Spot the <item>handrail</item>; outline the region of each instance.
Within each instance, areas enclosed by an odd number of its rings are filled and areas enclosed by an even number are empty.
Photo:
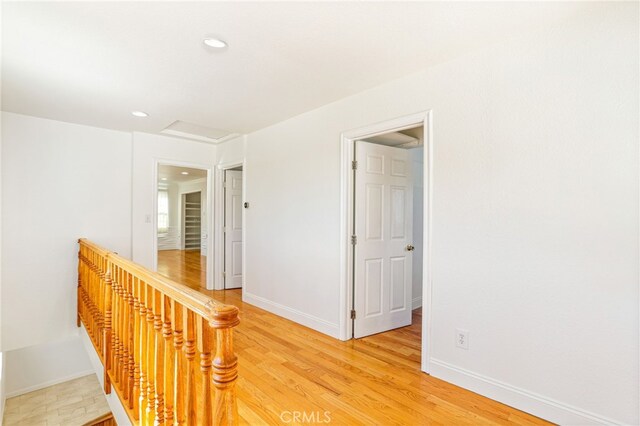
[[[237,406],[235,392],[235,383],[237,376],[237,359],[233,351],[232,329],[239,323],[237,307],[221,303],[207,296],[138,265],[85,239],[80,239],[78,271],[78,326],[83,323],[104,366],[104,385],[106,394],[114,387],[133,424],[184,424],[188,425],[237,424]],[[200,365],[200,374],[196,374],[196,364]]]

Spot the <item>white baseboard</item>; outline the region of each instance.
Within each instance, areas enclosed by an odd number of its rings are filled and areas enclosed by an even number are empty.
[[[243,289],[242,298],[244,302],[253,305],[280,316],[335,338],[339,338],[339,326],[322,319],[283,305],[249,293]]]
[[[89,375],[94,374],[94,370],[86,370],[66,376],[57,378],[46,382],[39,383],[36,385],[23,388],[11,391],[12,392],[7,393],[6,398],[10,398],[21,395],[38,390],[58,384],[62,383]]]
[[[420,296],[412,299],[412,310],[414,310],[422,306],[422,296]]]
[[[567,425],[617,425],[622,423],[543,396],[473,372],[463,369],[443,361],[431,358],[430,363],[431,376],[435,377],[495,400],[518,409],[558,424]]]

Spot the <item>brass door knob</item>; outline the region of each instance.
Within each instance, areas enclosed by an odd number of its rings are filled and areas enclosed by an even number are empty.
[[[406,246],[406,250],[409,251],[414,251],[415,247],[414,246],[409,244],[409,245]]]

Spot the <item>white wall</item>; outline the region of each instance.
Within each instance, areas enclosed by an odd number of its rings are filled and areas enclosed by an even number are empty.
[[[76,334],[77,238],[86,237],[127,257],[130,255],[131,203],[131,134],[8,113],[2,113],[2,225],[3,231],[2,248],[2,344],[5,351],[62,340]]]
[[[246,144],[247,136],[242,136],[218,145],[217,144],[216,157],[216,164],[221,165],[238,164],[243,162],[245,158]]]
[[[432,366],[434,374],[560,423],[616,422],[639,424],[638,351],[638,3],[611,3],[606,14],[585,15],[556,28],[487,48],[301,115],[246,136],[247,227],[245,300],[337,337],[338,333],[340,266],[340,132],[432,108],[434,131]],[[454,330],[459,327],[470,330],[470,350],[457,349],[454,344]],[[226,152],[242,152],[241,139],[223,146]]]
[[[3,112],[2,116],[2,284],[2,344],[6,367],[1,385],[9,396],[46,386],[85,374],[89,371],[87,357],[79,342],[76,324],[77,238],[86,237],[125,256],[130,256],[131,208],[131,134],[71,124]]]
[[[9,367],[6,372],[6,394],[8,398],[94,373],[89,358],[76,331],[75,335],[62,340],[18,349],[6,353],[6,362]]]
[[[180,164],[178,163],[187,163],[197,168],[213,168],[215,159],[215,145],[190,141],[171,137],[135,132],[133,136],[133,165],[132,188],[133,194],[132,217],[132,248],[134,261],[152,270],[154,251],[153,242],[157,234],[151,219],[154,214],[154,196],[153,192],[154,180],[154,169],[156,162]],[[207,211],[211,210],[208,205]]]

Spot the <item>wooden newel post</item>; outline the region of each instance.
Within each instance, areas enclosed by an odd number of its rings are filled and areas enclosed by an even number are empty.
[[[233,349],[233,328],[239,324],[238,307],[228,305],[220,306],[211,303],[207,305],[209,313],[208,317],[209,325],[216,330],[216,351],[212,366],[212,383],[215,388],[213,409],[214,417],[214,424],[233,425],[238,424],[237,406],[235,394],[235,382],[238,376],[237,367],[237,358]]]

